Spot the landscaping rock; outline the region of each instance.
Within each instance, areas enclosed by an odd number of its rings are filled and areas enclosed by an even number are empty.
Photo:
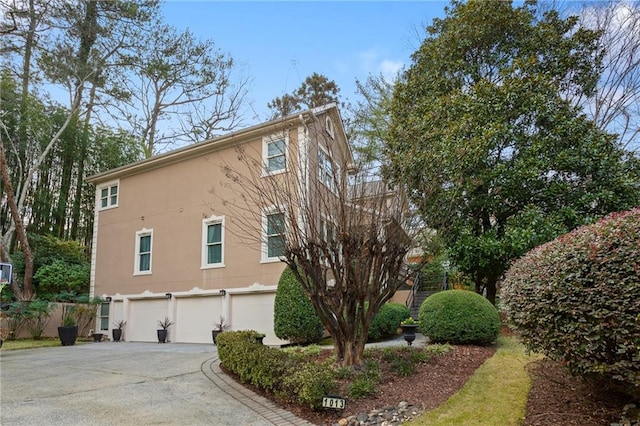
[[[398,426],[405,422],[413,419],[422,413],[417,407],[413,406],[408,402],[402,401],[396,406],[388,406],[381,409],[374,409],[368,413],[361,413],[340,419],[334,426]]]

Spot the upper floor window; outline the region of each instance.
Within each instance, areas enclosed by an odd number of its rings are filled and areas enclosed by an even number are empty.
[[[98,205],[100,210],[105,209],[116,207],[118,206],[118,198],[119,182],[112,182],[102,185],[98,186],[97,190],[98,192]]]
[[[331,137],[331,138],[335,139],[335,133],[333,123],[330,117],[327,116],[326,119],[325,124],[325,128],[327,132]]]
[[[334,246],[335,232],[335,226],[327,217],[322,217],[320,220],[320,239],[326,243],[329,251],[331,251],[331,247]],[[326,262],[328,260],[323,252],[320,252],[320,257],[321,261]]]
[[[263,217],[263,237],[262,262],[277,261],[285,254],[285,243],[284,239],[285,235],[285,213],[275,210],[274,210],[264,212]]]
[[[263,160],[265,169],[263,174],[267,175],[284,172],[287,168],[287,149],[288,141],[286,135],[281,135],[277,137],[274,136],[263,138]]]
[[[136,232],[136,243],[134,275],[138,275],[151,274],[152,268],[152,254],[153,234],[153,230],[142,229],[144,230]]]
[[[220,267],[224,266],[224,217],[219,217],[214,216],[203,220],[203,242],[202,265],[203,268],[214,267]]]
[[[329,188],[334,191],[335,187],[335,177],[336,175],[335,170],[335,166],[332,160],[329,155],[325,152],[323,148],[319,147],[318,150],[318,179],[323,183]]]
[[[323,217],[320,221],[320,235],[321,239],[327,243],[333,242],[334,238],[335,233],[334,231],[335,225],[328,219]]]

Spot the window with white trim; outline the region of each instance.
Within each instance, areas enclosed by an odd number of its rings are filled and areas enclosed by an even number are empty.
[[[331,190],[335,190],[336,186],[335,178],[336,174],[336,167],[333,162],[329,155],[323,148],[319,146],[318,149],[318,179]]]
[[[213,216],[203,220],[203,235],[202,268],[224,267],[224,217]]]
[[[134,275],[143,275],[152,273],[152,256],[153,234],[153,230],[143,229],[143,230],[136,232],[136,244],[134,265]]]
[[[100,310],[100,316],[99,314],[100,322],[100,329],[101,331],[108,330],[109,328],[109,315],[110,303],[106,302],[105,303],[101,303]]]
[[[273,136],[263,138],[263,151],[264,175],[269,175],[283,172],[287,170],[287,153],[288,139],[285,134],[277,137]]]
[[[284,256],[285,252],[285,243],[284,239],[285,235],[285,214],[277,209],[263,212],[263,225],[262,262],[279,261],[281,256]]]
[[[335,238],[335,226],[327,217],[322,217],[320,220],[320,238],[330,247],[332,243]],[[326,256],[325,258],[324,253],[320,253],[320,257],[321,261],[327,261]]]
[[[97,203],[99,210],[101,210],[118,207],[119,181],[104,184],[97,187]]]

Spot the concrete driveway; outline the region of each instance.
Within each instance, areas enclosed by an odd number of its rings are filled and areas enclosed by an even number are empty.
[[[99,342],[71,346],[0,352],[0,425],[243,425],[306,424],[287,412],[279,409],[268,401],[239,387],[222,375],[217,367],[217,353],[214,345],[182,344],[173,343],[165,344],[120,342]]]

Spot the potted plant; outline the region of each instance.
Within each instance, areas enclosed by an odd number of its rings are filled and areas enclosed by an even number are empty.
[[[166,343],[167,340],[168,330],[169,327],[175,323],[168,318],[170,317],[165,317],[164,320],[158,320],[158,325],[162,328],[157,330],[157,335],[159,344],[160,343]]]
[[[226,323],[224,317],[220,316],[220,318],[219,322],[215,323],[214,322],[214,327],[212,330],[212,337],[214,345],[216,345],[216,341],[218,334],[227,330],[230,328],[230,325]]]
[[[58,332],[59,336],[62,346],[69,346],[74,345],[78,335],[78,328],[75,316],[76,310],[75,306],[69,305],[65,305],[63,308],[62,325],[58,328]]]
[[[114,341],[117,342],[121,341],[123,331],[123,327],[126,325],[126,321],[122,320],[118,320],[120,321],[114,321],[114,324],[116,328],[112,329],[112,336]]]
[[[412,342],[416,339],[415,332],[416,329],[419,325],[419,323],[415,321],[412,317],[410,317],[402,321],[400,325],[402,329],[404,338],[408,345],[412,345]]]
[[[95,330],[90,330],[90,333],[93,338],[93,341],[96,342],[101,342],[103,337],[103,333],[97,333],[93,331]]]

